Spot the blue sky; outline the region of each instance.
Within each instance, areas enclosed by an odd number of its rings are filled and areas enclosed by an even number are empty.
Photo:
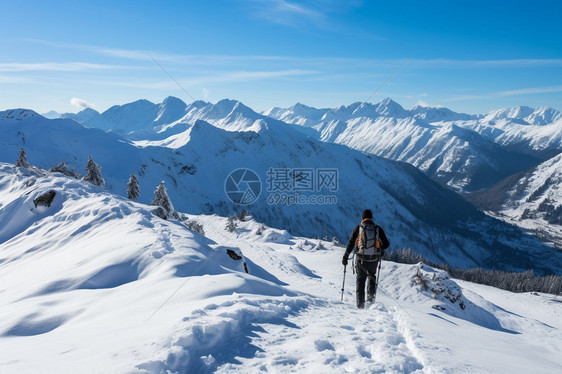
[[[169,94],[190,102],[190,97],[152,60],[151,56],[169,72],[193,98],[214,102],[224,98],[238,99],[257,111],[273,106],[290,106],[297,102],[318,107],[335,107],[365,100],[406,60],[405,65],[370,101],[375,103],[389,96],[407,108],[420,103],[445,106],[457,111],[479,113],[514,105],[550,106],[562,111],[562,35],[559,24],[562,1],[360,1],[312,0],[304,1],[274,0],[219,1],[49,1],[13,1],[3,3],[0,27],[0,109],[23,107],[40,111],[75,112],[87,105],[101,112],[114,104],[121,104],[143,98],[159,103]]]

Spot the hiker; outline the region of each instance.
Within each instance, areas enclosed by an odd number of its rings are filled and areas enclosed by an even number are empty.
[[[385,249],[389,247],[389,242],[382,228],[374,223],[371,210],[363,210],[361,224],[355,227],[348,243],[342,262],[345,267],[348,263],[348,258],[351,252],[355,249],[356,258],[355,262],[356,276],[356,303],[358,308],[364,308],[365,304],[365,284],[367,280],[367,302],[373,302],[376,290],[376,277],[377,267],[382,259]]]

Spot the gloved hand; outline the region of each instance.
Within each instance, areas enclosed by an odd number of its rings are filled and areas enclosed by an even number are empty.
[[[344,255],[342,259],[342,264],[345,266],[347,266],[348,262],[348,256],[346,255]]]

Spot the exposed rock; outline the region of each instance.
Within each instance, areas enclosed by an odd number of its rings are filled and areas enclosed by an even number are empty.
[[[56,192],[51,190],[39,196],[33,200],[36,209],[39,206],[43,206],[50,207],[51,204],[56,194]]]

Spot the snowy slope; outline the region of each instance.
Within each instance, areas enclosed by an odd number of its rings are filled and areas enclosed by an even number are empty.
[[[483,121],[490,122],[505,119],[519,120],[518,123],[541,126],[555,122],[562,119],[562,113],[559,112],[549,107],[542,107],[535,109],[525,106],[515,106],[517,107],[499,109],[488,113],[483,119]]]
[[[44,177],[2,164],[0,172],[0,220],[3,224],[0,230],[1,304],[3,316],[0,326],[0,363],[2,372],[123,372],[131,370],[155,353],[166,349],[169,339],[181,331],[178,327],[186,313],[214,301],[221,304],[234,291],[246,294],[250,305],[254,296],[259,295],[264,309],[264,320],[286,314],[284,300],[295,293],[283,288],[280,282],[248,260],[248,268],[265,279],[245,274],[242,262],[231,259],[224,248],[174,222],[167,222],[153,216],[144,206],[130,202],[85,183],[62,177]],[[178,297],[167,304],[168,310],[150,318],[173,289],[190,280]],[[51,207],[34,207],[33,198],[49,190],[57,192]],[[271,305],[272,311],[268,314],[266,305]]]
[[[540,125],[530,125],[525,121],[517,119],[506,118],[501,118],[497,120],[490,120],[486,118],[476,121],[469,121],[462,124],[463,127],[474,130],[489,139],[503,146],[507,149],[518,152],[529,154],[542,159],[543,161],[559,153],[562,148],[562,120],[559,119],[551,123]]]
[[[89,154],[101,165],[108,189],[119,194],[125,194],[127,180],[132,171],[139,176],[142,202],[149,203],[154,198],[152,193],[161,180],[165,180],[173,205],[181,211],[193,213],[216,213],[227,216],[239,209],[225,194],[225,181],[230,173],[239,168],[248,168],[255,171],[261,180],[261,195],[249,208],[257,219],[271,226],[288,229],[293,234],[331,238],[335,236],[342,242],[346,240],[361,211],[367,206],[374,210],[376,218],[394,238],[394,246],[414,249],[433,261],[464,267],[478,266],[525,270],[531,267],[539,271],[557,272],[562,261],[562,256],[512,227],[485,216],[459,196],[439,186],[413,167],[361,153],[340,145],[319,142],[311,139],[278,121],[257,121],[254,131],[228,132],[200,120],[186,130],[165,140],[163,144],[137,142],[137,147],[114,134],[95,129],[87,129],[69,120],[47,120],[37,115],[0,122],[7,137],[0,151],[0,160],[14,162],[21,146],[25,145],[30,163],[46,169],[64,160],[80,167],[85,165]],[[318,194],[335,198],[332,204],[290,204],[276,198],[274,192],[268,192],[269,168],[334,168],[338,170],[337,191],[321,190]],[[298,195],[307,199],[318,192],[298,191]],[[36,131],[39,125],[44,132]]]
[[[344,249],[328,242],[290,236],[287,232],[264,227],[253,219],[240,223],[233,233],[225,231],[226,219],[216,216],[189,216],[201,225],[209,237],[197,235],[175,221],[164,221],[152,215],[144,205],[130,202],[87,184],[63,177],[38,175],[3,163],[0,167],[0,219],[12,223],[12,232],[0,234],[0,306],[3,316],[0,322],[0,370],[4,373],[40,372],[45,373],[126,373],[188,373],[319,372],[326,373],[357,372],[413,373],[448,372],[556,372],[562,363],[562,298],[551,295],[517,294],[449,279],[445,273],[420,265],[383,264],[377,303],[362,311],[353,306],[354,286],[351,271],[347,275],[344,303],[340,302],[342,274],[341,256]],[[32,199],[47,189],[58,193],[51,207],[33,207]],[[244,260],[235,260],[226,255],[226,249],[234,249]],[[245,273],[242,261],[246,261],[249,274]]]
[[[524,228],[531,230],[538,236],[550,241],[554,241],[558,248],[562,248],[562,153],[535,167],[506,179],[490,189],[468,197],[484,209],[491,211],[500,218]]]

